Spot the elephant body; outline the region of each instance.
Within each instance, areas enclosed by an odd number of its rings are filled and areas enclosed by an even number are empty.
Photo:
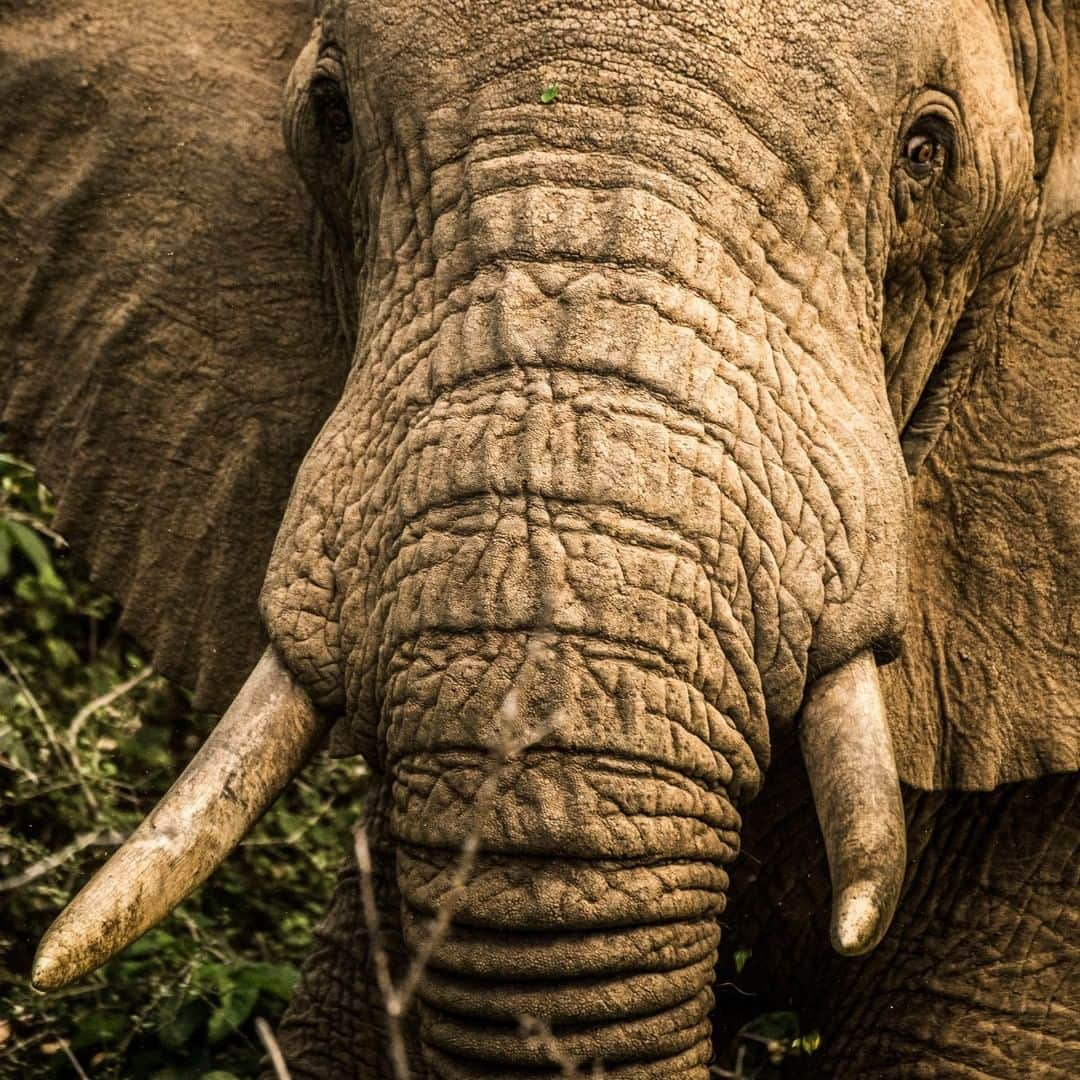
[[[806,1065],[809,1076],[868,1077],[1071,1076],[1077,1059],[1076,1018],[1080,1002],[1076,964],[1076,875],[1080,798],[1076,776],[1066,774],[1003,786],[991,793],[906,792],[909,862],[904,891],[891,928],[874,952],[862,958],[837,957],[823,942],[828,879],[809,804],[764,796],[759,815],[748,815],[743,851],[748,857],[734,876],[726,923],[728,952],[737,943],[754,950],[738,986],[760,996],[748,999],[729,989],[717,997],[732,1013],[717,1041],[731,1035],[733,1019],[766,1007],[798,1010],[802,1023],[822,1031],[822,1048]],[[777,762],[779,776],[800,772],[797,761]],[[732,965],[721,960],[717,981],[732,979]],[[799,791],[798,776],[791,776],[791,791]]]
[[[267,649],[200,759],[44,941],[34,979],[55,988],[115,951],[213,869],[216,831],[253,819],[326,729],[335,753],[362,753],[371,770],[360,868],[350,859],[279,1038],[293,1077],[402,1076],[388,987],[426,957],[405,1015],[403,1052],[414,1077],[555,1076],[562,1055],[622,1078],[703,1077],[750,1001],[796,1008],[825,1038],[810,1067],[833,1076],[1070,1076],[1078,1071],[1080,684],[1075,642],[1080,544],[1078,212],[1080,17],[1071,3],[900,0],[794,8],[729,2],[468,4],[326,0],[311,25],[306,3],[105,4],[79,18],[43,2],[4,16],[5,255],[13,286],[0,330],[11,347],[2,417],[59,493],[58,519],[166,672],[222,708],[261,648]],[[752,1000],[731,991],[733,949],[751,947]],[[188,836],[183,875],[163,837]],[[524,1036],[522,1017],[549,1026],[550,1040]]]

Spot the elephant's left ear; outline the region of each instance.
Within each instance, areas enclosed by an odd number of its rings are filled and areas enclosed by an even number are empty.
[[[987,790],[1001,784],[1080,768],[1080,156],[1080,5],[1005,0],[1017,55],[1026,54],[1027,93],[1035,136],[1036,165],[1043,188],[1041,231],[1007,310],[1002,311],[969,386],[954,400],[945,430],[913,478],[915,515],[911,564],[912,604],[903,657],[883,672],[901,778],[916,787]]]
[[[338,395],[346,367],[312,251],[311,213],[288,164],[280,132],[281,87],[311,28],[311,0],[140,0],[98,0],[94,4],[0,4],[0,415],[8,433],[5,447],[29,458],[57,496],[57,525],[101,586],[124,604],[124,624],[150,649],[158,669],[195,690],[200,705],[214,710],[226,704],[264,646],[257,610],[259,585],[296,466]]]

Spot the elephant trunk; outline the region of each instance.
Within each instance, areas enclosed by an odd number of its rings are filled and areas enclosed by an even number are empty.
[[[390,707],[389,730],[407,729],[395,737],[390,826],[395,845],[405,940],[413,951],[423,950],[434,913],[447,904],[454,915],[451,934],[435,948],[420,988],[421,1034],[431,1067],[438,1077],[473,1076],[555,1067],[554,1051],[580,1062],[603,1061],[608,1076],[691,1076],[708,1061],[713,972],[727,881],[724,867],[737,853],[740,820],[729,793],[753,782],[756,771],[741,739],[692,684],[630,655],[611,641],[551,633],[540,647],[524,633],[486,639],[495,670],[473,698],[453,699],[462,671],[481,660],[476,649],[430,637],[418,644],[397,680],[402,708]],[[415,707],[446,737],[417,743],[402,715]],[[555,1043],[521,1038],[519,1025],[530,1017],[549,1025]],[[462,889],[458,869],[472,837],[480,852]],[[497,722],[489,726],[469,723],[484,714],[487,694]],[[419,670],[428,673],[430,697],[418,699]],[[525,747],[508,757],[498,746]]]
[[[379,834],[393,845],[406,941],[420,951],[428,915],[452,902],[453,932],[435,951],[420,993],[424,1048],[436,1075],[478,1077],[553,1067],[552,1049],[517,1034],[523,1015],[548,1021],[564,1053],[602,1061],[612,1075],[705,1077],[716,926],[738,840],[738,806],[758,789],[769,754],[769,725],[794,720],[811,670],[826,671],[895,630],[903,472],[898,453],[884,442],[877,385],[840,361],[867,347],[865,299],[820,251],[811,257],[763,220],[760,204],[733,186],[718,193],[709,227],[678,190],[624,164],[602,183],[585,157],[566,164],[582,176],[542,176],[542,155],[456,155],[439,177],[430,236],[415,248],[398,218],[364,290],[355,373],[298,479],[263,591],[263,612],[274,642],[315,695],[346,715],[337,746],[362,750],[378,773]],[[467,886],[454,888],[462,849],[475,832],[479,854]],[[502,764],[485,798],[493,746],[525,746]],[[798,192],[791,192],[788,225],[797,226]],[[850,935],[856,950],[875,928]]]

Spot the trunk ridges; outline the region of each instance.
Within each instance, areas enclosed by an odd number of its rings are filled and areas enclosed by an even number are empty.
[[[398,849],[398,877],[403,899],[405,941],[416,950],[429,932],[431,915],[440,903],[454,902],[455,921],[447,940],[438,946],[420,987],[421,1035],[437,1076],[483,1076],[496,1065],[507,1075],[553,1064],[552,1049],[581,1062],[600,1060],[609,1068],[627,1062],[654,1062],[692,1051],[707,1059],[713,974],[727,879],[721,868],[708,862],[637,865],[602,862],[481,856],[466,888],[454,899],[445,893],[457,860],[456,852]],[[538,1045],[522,1036],[520,1024],[529,1017],[542,1022],[553,1034],[550,1046]]]
[[[838,505],[831,492],[858,492],[870,436],[862,438],[858,384],[831,386],[829,367],[841,346],[760,253],[731,250],[663,200],[626,190],[595,192],[527,186],[467,201],[439,219],[457,240],[418,247],[414,257],[429,264],[428,286],[390,300],[384,283],[366,290],[373,307],[344,400],[308,459],[315,482],[271,567],[263,605],[276,638],[319,683],[334,678],[336,704],[349,671],[364,680],[376,659],[361,637],[384,644],[384,605],[417,574],[413,564],[441,557],[439,534],[478,522],[469,505],[494,497],[505,502],[494,513],[506,527],[542,506],[561,519],[551,543],[564,542],[570,515],[589,531],[611,510],[652,533],[654,545],[694,560],[713,594],[702,615],[728,637],[745,637],[773,718],[790,716],[797,708],[812,627],[824,604],[851,598],[866,554],[867,526],[858,494]],[[370,681],[359,696],[350,688],[349,712],[374,716],[381,689]],[[646,207],[671,243],[656,244],[656,230],[627,226],[627,214],[640,223]],[[508,504],[519,498],[533,501],[523,515]],[[505,626],[527,624],[530,616],[519,612]]]

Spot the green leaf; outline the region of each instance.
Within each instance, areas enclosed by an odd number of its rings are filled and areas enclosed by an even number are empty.
[[[11,562],[10,553],[14,542],[9,527],[9,522],[0,518],[0,579],[6,578],[9,574],[11,569]]]
[[[734,956],[734,964],[736,973],[741,973],[752,954],[752,948],[740,948],[735,951]]]
[[[291,964],[258,963],[245,966],[237,973],[237,983],[254,987],[282,1000],[288,1000],[299,977],[299,970]]]
[[[124,1013],[99,1011],[80,1018],[78,1028],[71,1042],[73,1048],[77,1050],[96,1045],[109,1043],[120,1038],[130,1028],[130,1018]]]
[[[204,1003],[196,1000],[187,1002],[176,1012],[175,1016],[160,1023],[157,1030],[158,1036],[163,1045],[171,1049],[180,1050],[186,1047],[207,1018],[207,1009]]]
[[[540,96],[541,103],[546,104],[550,104],[555,102],[560,91],[558,83],[552,82],[545,87]]]
[[[46,647],[56,668],[62,670],[73,666],[79,663],[79,657],[70,644],[62,639],[49,637],[46,643]]]
[[[762,1014],[742,1027],[741,1032],[750,1033],[764,1038],[775,1039],[779,1041],[790,1041],[799,1037],[800,1029],[800,1022],[797,1014],[790,1011],[780,1011]]]
[[[821,1036],[820,1031],[814,1030],[798,1039],[802,1052],[808,1055],[812,1054],[820,1048],[821,1042]]]
[[[259,990],[257,986],[240,984],[224,995],[221,1004],[213,1011],[208,1024],[208,1036],[210,1044],[216,1044],[240,1026],[251,1015],[259,995]]]
[[[35,568],[40,584],[45,588],[57,591],[64,591],[63,583],[56,573],[48,550],[38,534],[33,530],[20,522],[8,520],[4,523],[15,545],[28,558]]]
[[[127,959],[157,955],[160,951],[175,941],[174,936],[165,930],[159,929],[153,929],[124,950],[123,957]]]

